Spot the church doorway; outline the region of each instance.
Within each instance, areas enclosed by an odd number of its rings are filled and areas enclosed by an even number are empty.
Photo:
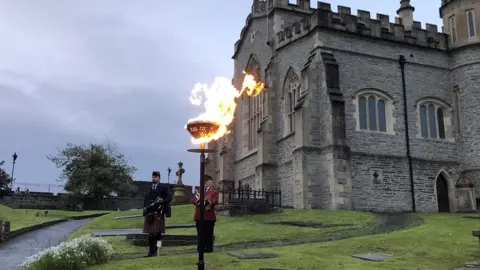
[[[437,205],[438,203],[438,212],[450,212],[449,199],[448,189],[448,185],[447,181],[443,175],[443,173],[440,173],[437,178],[436,181]]]

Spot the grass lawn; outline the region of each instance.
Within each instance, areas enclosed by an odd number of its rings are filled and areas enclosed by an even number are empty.
[[[281,256],[273,259],[257,260],[240,260],[222,253],[206,254],[206,268],[210,270],[223,269],[247,270],[263,268],[298,269],[350,269],[354,270],[395,269],[414,269],[451,270],[462,265],[466,262],[480,258],[480,250],[478,246],[478,240],[471,236],[471,230],[480,229],[480,223],[474,219],[464,219],[461,214],[415,214],[422,217],[425,223],[420,226],[401,231],[384,234],[368,236],[317,244],[309,244],[252,250],[247,251],[276,253]],[[197,254],[188,254],[129,260],[115,261],[91,268],[96,270],[159,269],[196,269]],[[352,258],[352,254],[373,252],[392,254],[394,258],[380,262],[370,262]],[[346,212],[341,211],[340,215],[347,218],[351,215],[355,216],[358,212]],[[282,219],[289,215],[294,216],[298,209],[289,213],[283,214]],[[250,230],[252,235],[257,230],[257,226],[252,226]],[[282,231],[272,231],[268,235],[282,234]],[[317,211],[319,217],[327,211]],[[306,215],[309,211],[300,211],[301,215]]]
[[[110,211],[84,211],[80,212],[74,211],[50,210],[46,218],[44,215],[45,210],[33,209],[14,209],[7,207],[3,205],[0,205],[0,220],[9,220],[11,223],[11,230],[14,230],[38,224],[49,221],[68,218],[74,216],[78,216],[89,215],[97,213],[104,213]],[[40,213],[38,217],[36,216],[37,212]]]
[[[362,226],[371,221],[373,217],[370,213],[342,211],[298,210],[285,209],[282,213],[277,213],[265,215],[257,215],[245,217],[230,217],[218,216],[218,220],[215,227],[216,245],[225,245],[248,241],[258,241],[282,239],[290,239],[307,238],[314,234],[318,235],[324,233],[347,228],[346,226],[329,228],[304,228],[281,225],[273,225],[265,224],[266,221],[302,221],[315,222],[327,224],[352,224],[352,228],[356,226]],[[70,236],[71,239],[100,229],[118,229],[143,228],[143,218],[117,220],[111,219],[115,216],[138,214],[140,211],[123,211],[121,212],[115,212],[96,219],[86,224]],[[193,205],[183,205],[181,206],[173,206],[172,211],[172,217],[167,219],[167,224],[186,224],[193,223]],[[122,237],[105,237],[112,245],[116,253],[145,253],[147,248],[130,245],[125,239],[123,235]],[[189,228],[187,229],[167,229],[166,234],[185,235],[196,235],[196,228]],[[186,246],[184,247],[166,247],[165,250],[177,250],[181,249],[192,248],[192,246]]]

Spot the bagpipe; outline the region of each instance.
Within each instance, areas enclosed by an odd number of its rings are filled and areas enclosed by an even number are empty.
[[[148,225],[153,223],[155,218],[155,214],[159,215],[160,216],[165,214],[166,217],[170,217],[171,215],[170,205],[164,202],[163,198],[159,197],[157,197],[151,204],[144,208],[143,212],[143,216],[147,217],[147,221]]]
[[[212,206],[211,205],[210,198],[209,196],[205,196],[205,210],[210,210]],[[200,203],[199,201],[200,199],[200,194],[198,189],[196,189],[195,192],[195,200],[197,205],[201,204]],[[205,193],[211,189],[207,188],[205,191]]]

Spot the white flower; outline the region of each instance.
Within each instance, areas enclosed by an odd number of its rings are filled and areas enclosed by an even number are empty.
[[[26,259],[26,261],[19,268],[26,270],[31,270],[35,269],[37,265],[41,265],[43,269],[52,269],[57,268],[62,265],[69,266],[67,265],[75,264],[79,267],[87,267],[87,265],[91,265],[106,262],[110,257],[113,252],[112,246],[105,240],[100,238],[96,238],[89,235],[85,235],[62,243],[56,246],[48,248]]]

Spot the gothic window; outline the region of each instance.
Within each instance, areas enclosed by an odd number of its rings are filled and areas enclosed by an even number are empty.
[[[285,125],[285,135],[292,134],[295,130],[295,107],[298,99],[300,95],[301,87],[300,81],[298,76],[291,67],[287,72],[285,79],[284,87],[285,101],[285,114],[286,118]]]
[[[251,150],[256,148],[257,146],[258,130],[261,124],[264,117],[265,99],[265,91],[256,96],[248,97],[248,149]],[[261,71],[259,63],[254,59],[256,58],[251,57],[248,63],[247,67],[246,72],[254,77],[256,81],[261,81]]]
[[[467,20],[468,32],[469,38],[474,38],[476,35],[475,23],[474,10],[468,10],[466,14]]]
[[[357,108],[357,126],[359,130],[371,131],[380,132],[391,132],[393,128],[392,125],[391,99],[386,96],[378,91],[372,91],[367,90],[359,93],[357,96],[358,103]]]
[[[444,104],[431,100],[420,102],[418,108],[420,128],[420,133],[421,137],[425,138],[442,139],[446,139],[446,131],[445,124],[448,111],[447,112],[448,107]]]
[[[456,42],[457,38],[456,21],[455,16],[453,16],[449,19],[450,29],[451,42],[454,43]]]
[[[460,117],[459,98],[459,88],[458,86],[454,86],[452,95],[453,99],[454,118],[454,125],[458,134],[461,130],[460,125]]]

